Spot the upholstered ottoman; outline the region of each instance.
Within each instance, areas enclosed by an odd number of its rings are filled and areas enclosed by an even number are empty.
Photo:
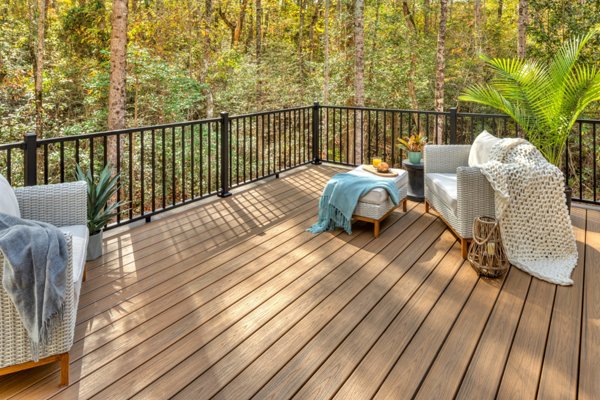
[[[378,238],[380,231],[380,223],[392,213],[396,207],[393,203],[385,189],[377,188],[360,198],[353,214],[353,219],[367,222],[374,223],[374,236]],[[388,179],[393,180],[399,191],[399,198],[404,212],[406,212],[406,201],[408,181],[408,175],[406,171],[401,169],[390,169],[397,173],[396,177],[382,178],[364,170],[362,165],[348,172],[355,175],[373,177],[373,179]]]

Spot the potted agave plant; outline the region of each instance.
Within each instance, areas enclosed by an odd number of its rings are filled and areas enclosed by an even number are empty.
[[[508,59],[480,57],[495,74],[490,84],[477,84],[470,87],[458,99],[477,103],[492,107],[510,116],[520,127],[530,142],[536,146],[549,162],[560,168],[568,169],[562,165],[567,139],[580,115],[592,103],[600,100],[600,70],[597,66],[581,62],[580,57],[582,50],[589,41],[600,30],[592,29],[588,34],[565,41],[549,62],[516,58]],[[571,188],[565,187],[566,202],[570,206]]]
[[[125,202],[115,202],[108,204],[110,199],[116,194],[118,189],[119,174],[112,176],[112,166],[107,164],[101,172],[96,182],[90,172],[84,173],[80,166],[76,165],[76,179],[86,181],[88,188],[88,229],[90,234],[87,253],[87,260],[94,260],[102,256],[102,248],[103,228],[110,220],[116,216],[118,207],[124,206]]]
[[[412,134],[407,138],[398,138],[398,144],[401,149],[407,152],[407,156],[409,161],[414,164],[418,164],[421,162],[423,149],[427,142],[427,138],[421,133],[416,134]]]

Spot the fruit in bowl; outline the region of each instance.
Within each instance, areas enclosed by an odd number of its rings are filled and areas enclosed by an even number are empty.
[[[377,171],[381,173],[385,173],[389,172],[389,167],[388,163],[384,162],[381,162],[377,167]]]

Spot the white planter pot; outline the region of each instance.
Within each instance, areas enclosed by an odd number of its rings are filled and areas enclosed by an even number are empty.
[[[101,257],[103,253],[102,244],[103,235],[103,231],[101,231],[89,237],[86,260],[88,261],[95,260],[100,257]]]

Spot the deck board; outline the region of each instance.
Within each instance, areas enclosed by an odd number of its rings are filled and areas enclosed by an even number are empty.
[[[71,351],[71,386],[58,388],[58,370],[55,364],[0,377],[0,398],[21,399],[128,398],[151,399],[175,398],[278,399],[349,398],[353,399],[440,398],[597,398],[600,393],[600,293],[600,210],[574,208],[572,218],[580,255],[572,287],[560,287],[539,281],[513,267],[505,279],[481,279],[461,257],[455,238],[435,215],[424,213],[424,206],[410,201],[407,214],[397,210],[383,223],[381,237],[373,239],[371,224],[357,223],[351,236],[338,231],[314,236],[304,231],[316,217],[316,206],[323,184],[340,168],[312,166],[266,182],[231,196],[168,213],[148,224],[107,234],[104,257],[88,264],[88,281],[83,285],[74,346]]]

